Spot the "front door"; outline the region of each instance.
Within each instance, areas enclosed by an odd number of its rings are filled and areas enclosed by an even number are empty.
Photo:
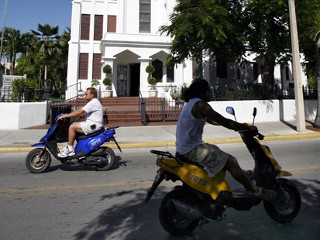
[[[127,79],[127,69],[128,69],[127,65],[118,65],[117,68],[117,96],[126,96],[128,95],[127,86],[128,86]]]

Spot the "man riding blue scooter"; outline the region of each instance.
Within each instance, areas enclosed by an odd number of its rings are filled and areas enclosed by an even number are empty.
[[[96,131],[100,130],[103,126],[103,108],[100,102],[97,98],[97,91],[94,87],[90,87],[86,89],[85,98],[88,102],[84,107],[73,112],[61,115],[57,120],[57,121],[65,119],[65,118],[78,117],[85,115],[85,120],[81,122],[75,122],[70,125],[68,132],[68,143],[63,150],[61,150],[58,156],[63,158],[74,155],[75,153],[73,146],[76,138],[77,133],[83,133],[87,135]]]
[[[101,102],[97,98],[97,90],[94,88],[88,88],[86,92],[86,98],[88,102],[83,108],[67,114],[58,114],[55,118],[55,123],[48,130],[44,137],[42,137],[38,143],[31,145],[36,148],[30,151],[26,158],[26,165],[30,172],[35,173],[40,173],[46,171],[51,164],[51,154],[59,161],[64,164],[71,164],[90,165],[95,166],[97,170],[108,170],[112,168],[115,162],[115,152],[109,147],[104,145],[105,142],[114,142],[121,153],[121,149],[115,138],[115,127],[103,128],[103,114]],[[59,151],[57,134],[62,130],[63,123],[63,119],[73,117],[77,117],[85,115],[85,121],[72,123],[68,130],[68,143],[63,150]],[[75,140],[78,141],[74,148],[73,146]]]

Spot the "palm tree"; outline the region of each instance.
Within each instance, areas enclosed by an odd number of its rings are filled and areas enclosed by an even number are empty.
[[[20,34],[20,30],[19,30],[12,28],[6,28],[4,34],[4,38],[3,55],[5,55],[8,59],[11,64],[10,69],[10,74],[13,75],[14,73],[15,65],[17,57],[17,54],[23,52],[24,48],[23,39],[24,39],[23,35]]]
[[[40,42],[40,46],[39,48],[42,53],[43,51],[45,63],[44,70],[44,81],[47,86],[48,67],[48,64],[51,58],[53,57],[57,47],[56,42],[59,38],[58,32],[60,27],[56,26],[51,26],[48,24],[43,24],[45,25],[38,24],[38,31],[31,30],[32,33],[39,38]]]
[[[318,97],[317,100],[317,111],[315,120],[314,125],[314,127],[319,128],[320,128],[320,12],[319,12],[314,16],[313,20],[313,24],[311,28],[310,26],[309,32],[311,37],[313,41],[315,41],[317,46],[316,53],[316,61],[317,59],[316,66],[317,86]]]
[[[67,30],[63,32],[58,41],[57,42],[58,45],[56,53],[54,58],[50,63],[50,71],[49,78],[51,78],[52,94],[57,95],[61,93],[59,92],[64,92],[66,87],[67,72],[68,58],[68,51],[71,32],[70,34],[70,28],[67,28]]]

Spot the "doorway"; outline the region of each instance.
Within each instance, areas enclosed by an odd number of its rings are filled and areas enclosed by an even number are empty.
[[[140,82],[140,63],[133,63],[135,64],[130,64],[130,96],[139,96]]]

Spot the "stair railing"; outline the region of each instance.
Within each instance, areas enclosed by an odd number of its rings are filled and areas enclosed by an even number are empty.
[[[141,114],[141,122],[145,125],[147,122],[146,105],[146,102],[144,98],[143,99],[142,94],[139,88],[139,110]]]

